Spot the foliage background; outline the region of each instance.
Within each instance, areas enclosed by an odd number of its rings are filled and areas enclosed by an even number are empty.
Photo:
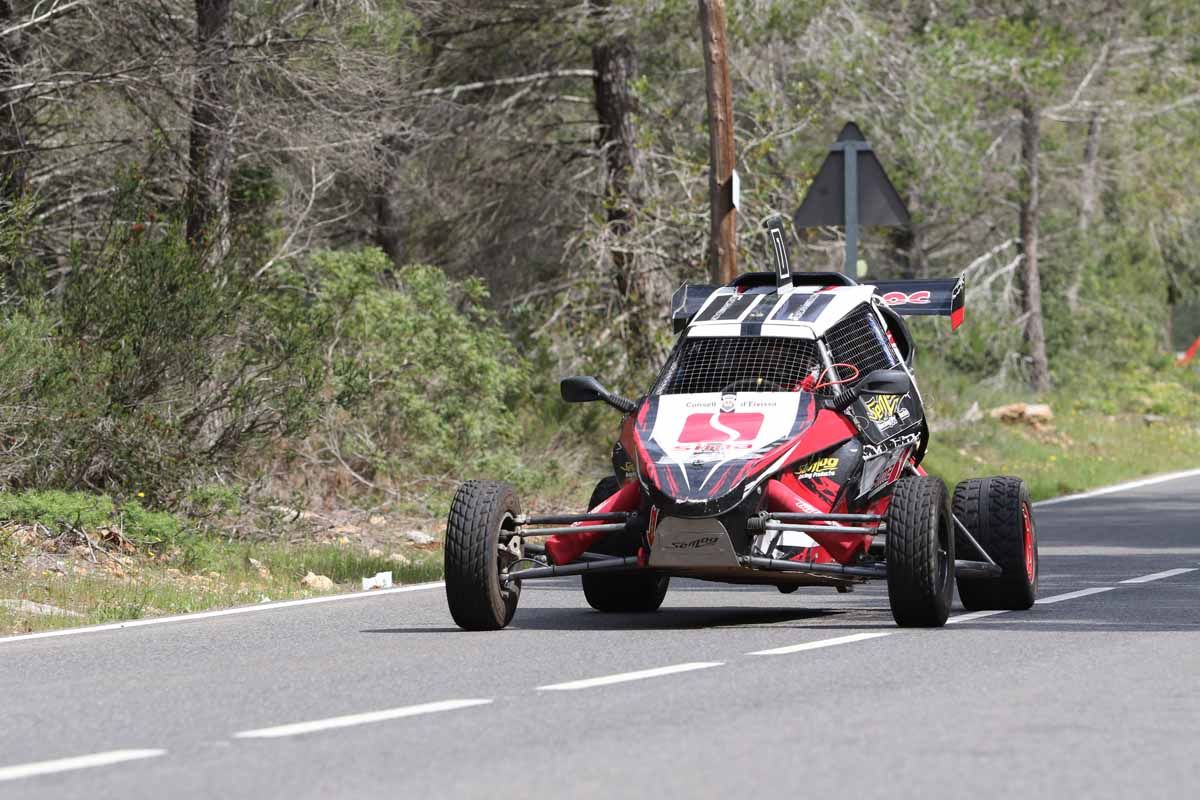
[[[84,489],[159,508],[188,509],[204,487],[307,507],[395,505],[436,515],[460,478],[504,476],[545,502],[565,492],[579,500],[605,465],[613,421],[602,409],[564,408],[557,400],[556,378],[587,371],[631,395],[645,387],[669,345],[668,295],[680,282],[705,280],[708,160],[702,54],[691,0],[411,0],[319,4],[236,0],[220,67],[227,80],[228,218],[216,235],[197,241],[187,235],[196,153],[188,145],[206,53],[196,45],[196,9],[182,0],[119,0],[113,3],[13,3],[0,21],[0,169],[0,482],[9,489]],[[1104,417],[1153,414],[1183,421],[1176,438],[1194,435],[1196,377],[1172,359],[1200,331],[1195,248],[1200,234],[1200,15],[1193,3],[1170,0],[1050,2],[748,0],[729,3],[738,157],[745,201],[739,224],[740,263],[749,270],[766,261],[761,221],[795,210],[841,124],[852,118],[865,130],[915,217],[911,231],[867,231],[863,253],[872,276],[968,275],[969,324],[955,337],[937,324],[917,324],[923,374],[939,423],[954,431],[971,404],[1030,398],[1018,217],[1022,174],[1017,103],[1030,96],[1042,115],[1041,271],[1054,406]],[[598,48],[620,46],[629,59],[631,155],[626,194],[615,196],[596,100]],[[797,231],[792,246],[802,267],[836,268],[841,249],[837,231]]]

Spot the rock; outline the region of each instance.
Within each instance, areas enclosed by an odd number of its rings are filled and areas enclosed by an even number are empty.
[[[368,523],[373,526],[380,526],[385,525],[387,521],[386,517],[379,515],[373,515],[368,518]]]
[[[384,554],[383,550],[379,548],[373,547],[368,550],[368,556],[372,558],[383,558]]]
[[[1051,407],[1047,404],[1031,404],[1026,406],[1025,415],[1025,420],[1032,423],[1047,422],[1053,419],[1053,413]]]
[[[303,587],[310,589],[320,591],[327,591],[334,589],[334,582],[328,576],[314,574],[310,571],[299,581]]]
[[[389,555],[389,560],[395,563],[406,566],[411,564],[413,562],[408,557],[401,553],[394,552]]]
[[[1150,414],[1143,415],[1143,422],[1147,425],[1161,424],[1168,422],[1168,417],[1162,415]]]
[[[47,604],[38,603],[26,600],[10,599],[0,599],[0,607],[15,613],[21,613],[39,616],[62,616],[74,618],[82,618],[82,614]]]
[[[1050,405],[1044,404],[1015,403],[994,408],[989,411],[989,417],[1007,423],[1023,423],[1036,426],[1050,421],[1054,417]]]
[[[983,416],[979,403],[977,401],[972,403],[972,404],[965,413],[962,419],[963,422],[969,424],[973,424],[982,420]]]
[[[255,558],[248,558],[248,562],[251,567],[255,569],[259,569],[263,567],[263,563]]]
[[[432,544],[434,541],[434,537],[421,531],[409,531],[404,534],[407,539],[413,543],[419,545],[423,545]]]

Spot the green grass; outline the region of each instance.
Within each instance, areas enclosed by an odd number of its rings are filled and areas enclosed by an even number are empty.
[[[356,545],[245,541],[197,532],[180,534],[169,547],[154,547],[126,556],[119,573],[92,571],[87,574],[74,574],[74,567],[86,562],[73,554],[55,554],[52,559],[62,562],[64,575],[56,570],[33,571],[18,566],[23,549],[17,545],[10,529],[0,530],[0,598],[50,605],[82,616],[59,615],[41,616],[0,608],[0,635],[191,612],[274,600],[295,599],[324,593],[305,588],[300,581],[309,571],[332,579],[335,593],[360,589],[362,578],[391,570],[395,584],[417,583],[440,579],[442,572],[441,552],[402,548],[409,563],[375,555]],[[102,564],[109,556],[98,555]]]
[[[147,510],[135,499],[119,505],[106,495],[52,490],[44,491],[31,490],[22,492],[0,492],[0,520],[30,524],[39,523],[54,535],[74,528],[91,532],[104,528],[111,528],[132,542],[144,545],[155,545],[175,542],[188,531],[189,526],[173,515],[165,512]]]
[[[1129,415],[1108,417],[1092,414],[1068,413],[1054,419],[1054,432],[1038,433],[1023,425],[1011,425],[988,420],[973,425],[934,434],[924,466],[952,486],[959,480],[991,474],[1014,474],[1026,481],[1035,500],[1078,492],[1151,474],[1200,467],[1200,431],[1192,421],[1146,424],[1140,416]]]

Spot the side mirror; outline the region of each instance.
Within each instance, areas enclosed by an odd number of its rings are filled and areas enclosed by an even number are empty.
[[[886,395],[902,395],[912,391],[912,382],[907,372],[901,369],[880,369],[871,372],[855,386],[855,394]]]
[[[560,383],[560,390],[562,398],[565,402],[572,403],[589,402],[600,400],[625,413],[631,413],[637,409],[638,404],[631,400],[611,393],[602,386],[596,378],[589,376],[575,376],[562,379]]]

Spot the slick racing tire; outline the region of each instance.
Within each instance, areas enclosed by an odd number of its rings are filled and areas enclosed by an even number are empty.
[[[953,596],[954,580],[954,537],[946,487],[940,479],[929,476],[903,478],[896,482],[887,513],[886,556],[889,603],[896,623],[903,627],[942,627],[947,620]]]
[[[501,542],[512,538],[505,533],[515,527],[514,519],[520,515],[519,501],[512,486],[501,482],[474,480],[463,483],[451,503],[444,548],[445,586],[450,613],[458,626],[471,631],[498,630],[509,624],[517,607],[520,594],[519,580],[504,586],[501,581],[501,569],[517,558],[513,555],[501,555]]]
[[[644,613],[659,610],[669,586],[669,577],[652,574],[610,575],[585,573],[581,576],[585,598],[591,607],[601,612],[620,613]],[[588,508],[592,509],[617,492],[622,485],[615,476],[608,476],[599,481],[593,491]],[[624,556],[636,555],[638,545],[636,541],[611,541],[615,536],[595,547],[595,552]]]
[[[963,481],[954,490],[953,513],[1003,571],[999,578],[959,577],[957,581],[959,594],[963,606],[969,610],[1025,610],[1032,607],[1036,599],[1039,570],[1038,544],[1028,489],[1021,479],[1014,477],[990,477]],[[983,559],[957,530],[959,553],[970,554],[964,557]]]

